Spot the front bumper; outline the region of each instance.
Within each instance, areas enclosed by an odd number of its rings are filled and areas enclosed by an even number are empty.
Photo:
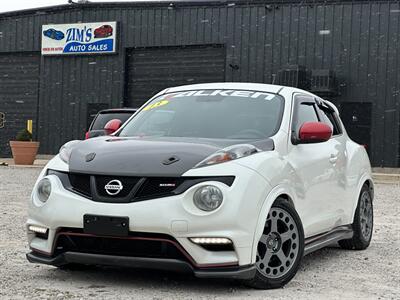
[[[253,265],[255,261],[254,236],[260,210],[271,188],[264,178],[252,170],[234,163],[226,163],[223,167],[218,165],[210,167],[191,170],[184,176],[235,176],[235,181],[231,187],[219,182],[204,182],[190,188],[182,194],[174,196],[130,203],[111,203],[95,202],[65,189],[57,176],[53,175],[47,176],[52,184],[52,192],[47,202],[42,204],[35,197],[35,186],[29,206],[27,226],[34,225],[48,228],[48,239],[42,239],[32,233],[28,233],[29,246],[37,255],[30,254],[41,259],[35,262],[59,260],[59,254],[55,252],[55,242],[60,228],[68,228],[83,229],[83,218],[84,214],[130,217],[129,232],[136,232],[166,234],[174,238],[177,242],[191,258],[192,262],[186,263],[196,274],[202,274],[202,267],[225,266],[235,266],[239,269],[245,266]],[[208,213],[197,210],[193,205],[192,196],[199,185],[210,183],[219,187],[224,192],[224,202],[216,211]],[[210,251],[189,241],[189,237],[222,237],[229,238],[233,243],[235,251]],[[126,257],[126,260],[137,261],[138,257]],[[49,164],[48,168],[57,169],[57,166]],[[63,258],[67,261],[72,258]],[[83,256],[88,257],[87,252]],[[45,175],[43,171],[41,178]]]
[[[195,269],[188,263],[180,260],[170,259],[149,258],[139,257],[134,257],[107,255],[87,253],[71,252],[66,252],[55,257],[47,257],[34,252],[30,252],[26,256],[29,262],[51,265],[59,267],[70,263],[74,263],[86,265],[100,265],[124,267],[134,268],[153,269],[188,273],[193,273],[196,277],[203,278],[220,278],[243,279],[249,279],[254,277],[256,270],[255,266],[253,265],[238,267],[226,267],[202,269]]]

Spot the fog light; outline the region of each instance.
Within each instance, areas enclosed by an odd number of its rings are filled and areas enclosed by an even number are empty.
[[[199,187],[194,194],[193,199],[193,201],[196,207],[204,211],[212,211],[216,209],[221,205],[223,200],[223,196],[222,192],[218,187],[211,185],[207,185],[205,186]]]
[[[44,203],[45,202],[47,201],[51,193],[51,183],[49,179],[48,178],[44,178],[38,183],[37,190],[37,195],[39,200]]]
[[[215,238],[205,237],[200,237],[196,238],[190,238],[190,239],[193,243],[201,245],[222,244],[232,244],[232,242],[230,239],[226,238],[221,238],[213,237]]]
[[[36,233],[42,234],[44,235],[46,234],[48,230],[47,228],[34,225],[29,225],[28,228],[28,230],[33,232]]]

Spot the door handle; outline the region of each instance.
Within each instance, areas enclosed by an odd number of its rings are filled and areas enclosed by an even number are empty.
[[[332,154],[331,153],[329,161],[333,164],[337,162],[338,158],[336,155]]]

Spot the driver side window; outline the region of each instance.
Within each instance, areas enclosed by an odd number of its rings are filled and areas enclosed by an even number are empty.
[[[301,103],[298,108],[298,113],[297,111],[298,118],[297,120],[298,130],[304,123],[309,122],[317,122],[319,121],[315,108],[315,104],[303,103]]]
[[[314,98],[307,96],[299,95],[295,97],[294,108],[292,124],[292,142],[294,138],[296,141],[298,138],[299,131],[302,125],[307,122],[320,122],[316,109],[316,104]]]

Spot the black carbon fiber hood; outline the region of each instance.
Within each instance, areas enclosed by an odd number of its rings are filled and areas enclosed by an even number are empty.
[[[91,139],[78,143],[73,149],[71,155],[69,164],[70,172],[93,174],[109,174],[125,176],[180,176],[201,161],[218,150],[231,145],[238,144],[238,140],[217,140],[180,138],[158,139],[128,138],[111,137],[110,136]],[[266,143],[270,145],[268,148],[273,148],[273,142],[269,139]]]
[[[148,140],[132,138],[104,137],[100,137],[79,143],[73,150],[71,156],[69,166],[71,172],[98,174],[129,175],[130,176],[180,176],[208,156],[221,148],[219,145],[177,141],[153,140]],[[93,160],[87,161],[87,155],[95,153]],[[168,163],[170,159],[177,160],[174,162]]]

